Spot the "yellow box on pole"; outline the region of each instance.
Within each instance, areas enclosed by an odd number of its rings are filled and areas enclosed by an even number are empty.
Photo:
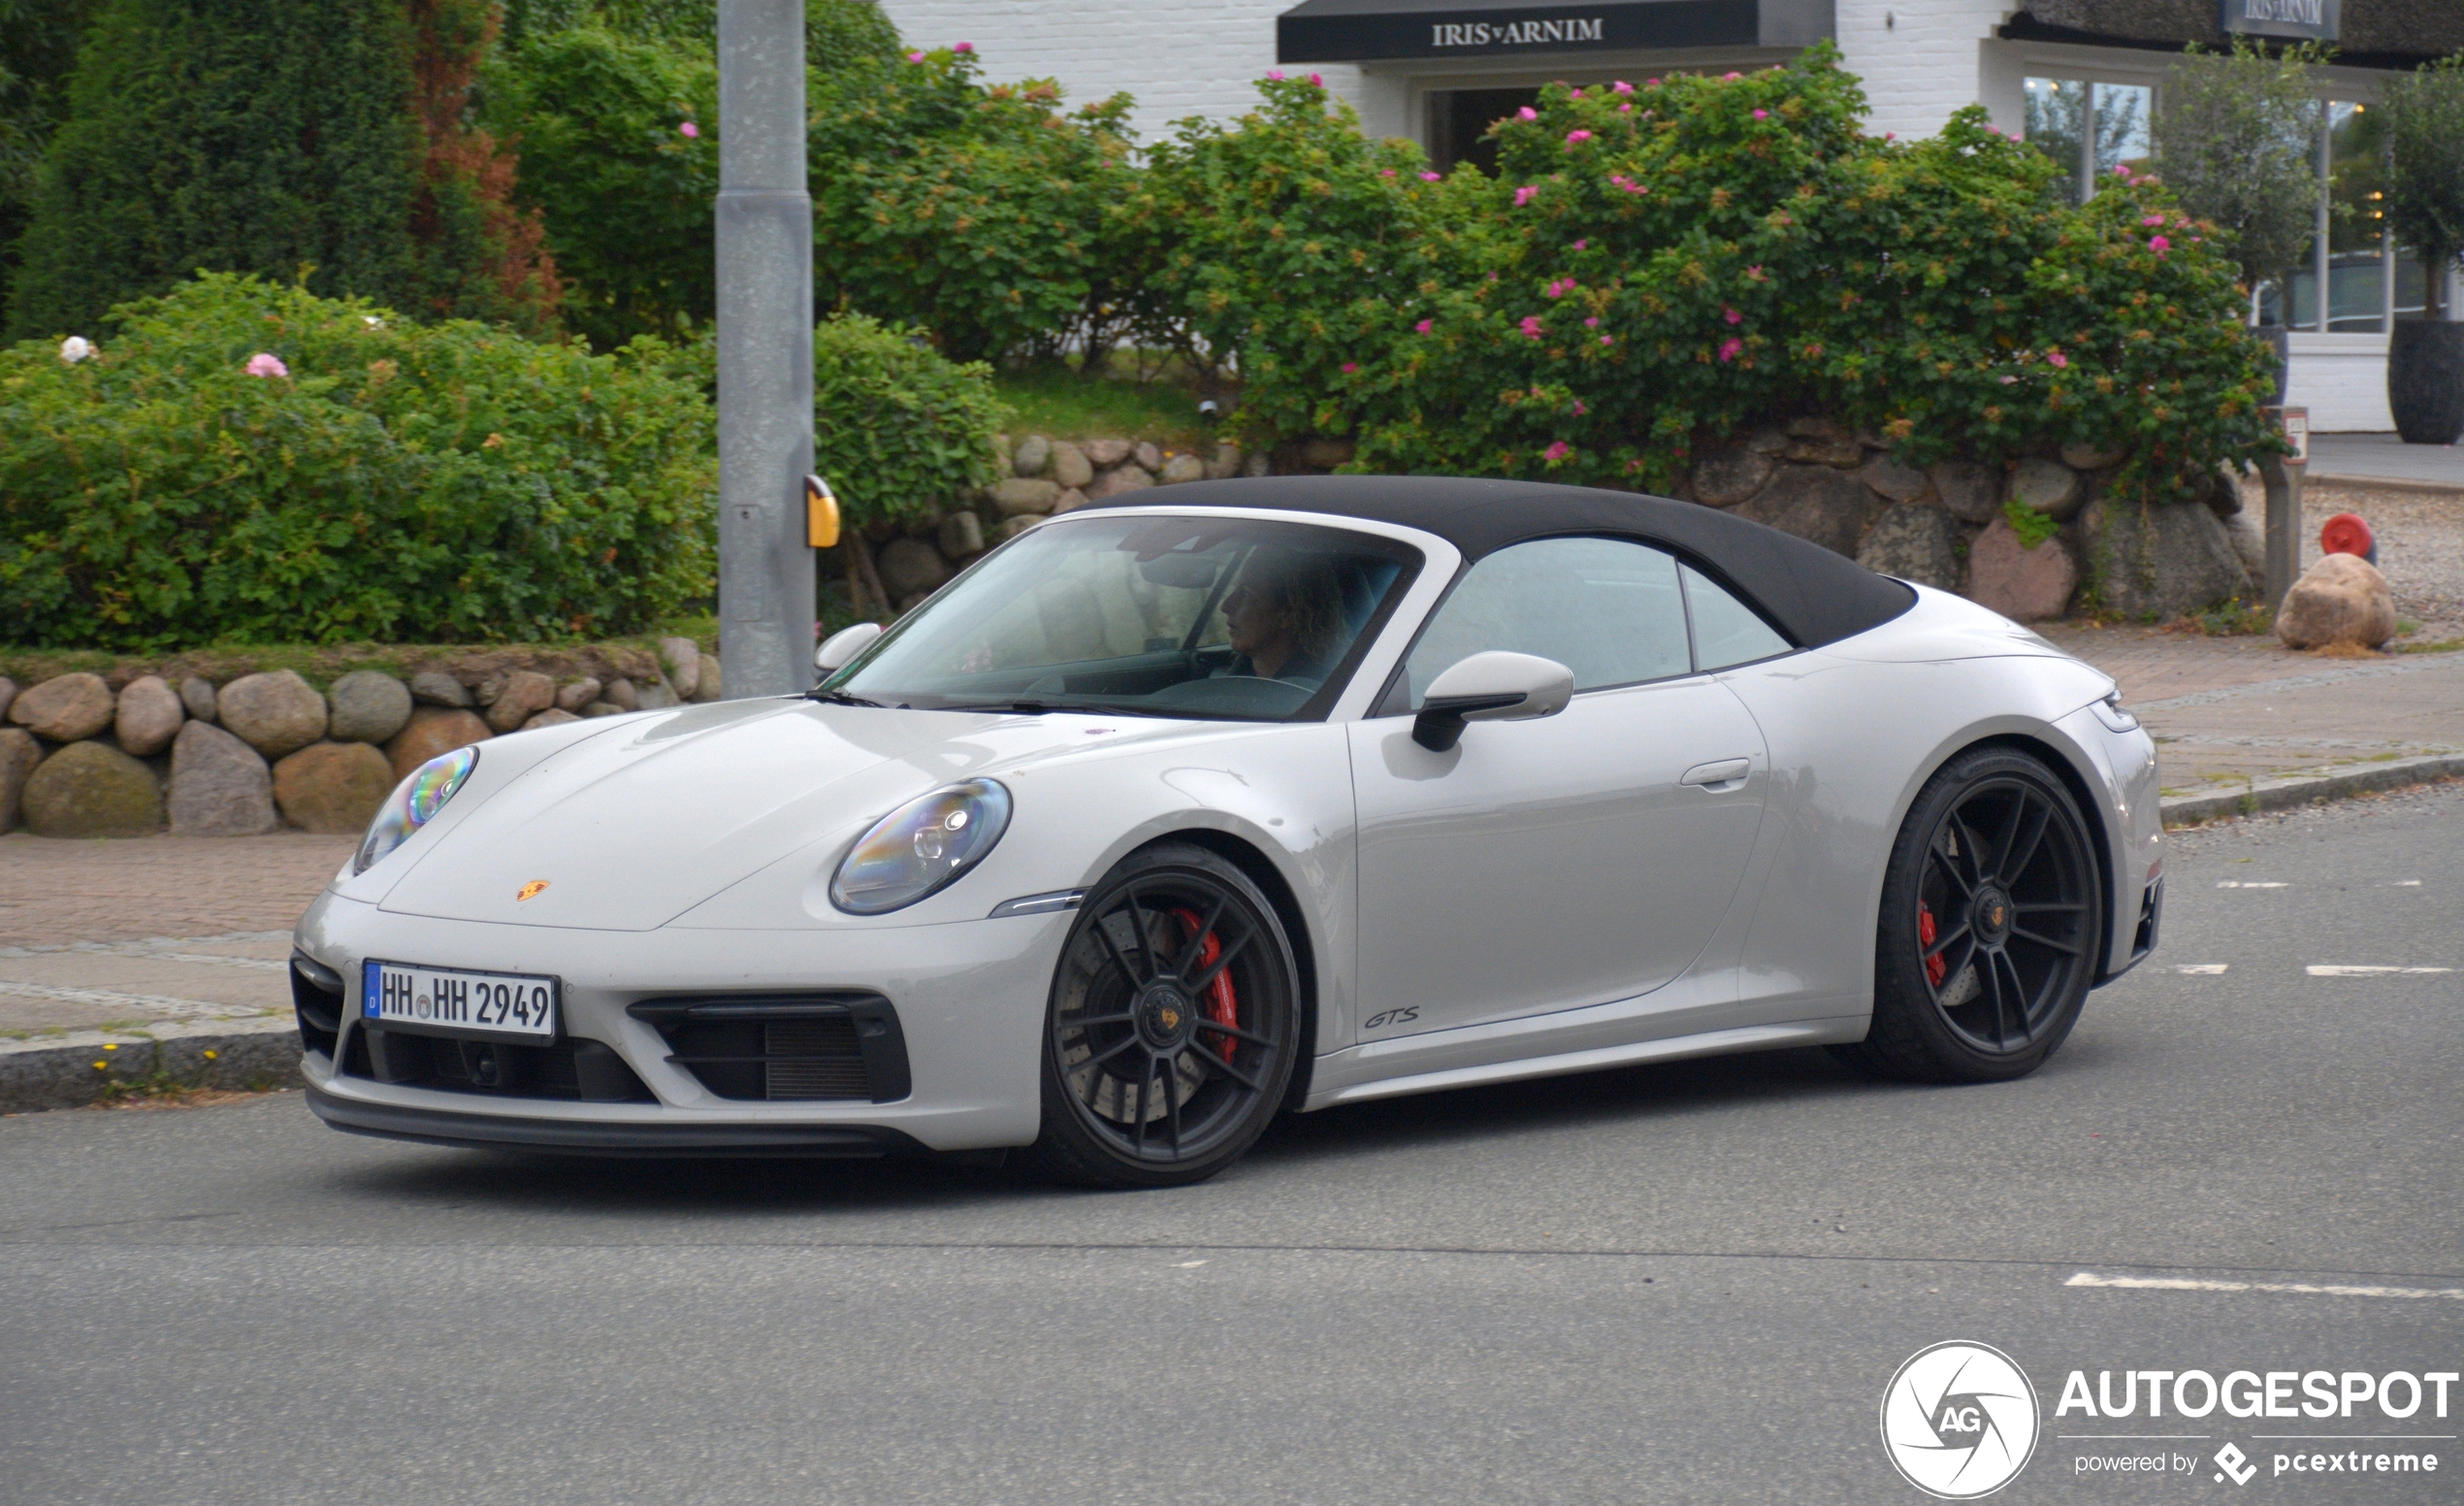
[[[805,478],[808,517],[808,543],[816,549],[836,546],[840,537],[841,519],[837,502],[827,482],[817,475],[808,475]]]

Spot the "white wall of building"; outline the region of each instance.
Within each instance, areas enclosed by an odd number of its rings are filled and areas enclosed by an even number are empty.
[[[2013,0],[1834,0],[1835,36],[1848,71],[1861,77],[1869,104],[1868,132],[1911,139],[1935,134],[1954,111],[1983,99],[1994,111],[2000,129],[2020,129],[2016,84],[2006,106],[1987,97],[1986,63],[1994,31],[2020,8]]]

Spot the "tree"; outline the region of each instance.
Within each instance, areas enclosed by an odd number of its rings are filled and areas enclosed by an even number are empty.
[[[75,58],[78,40],[98,7],[98,0],[0,0],[0,328],[6,328],[7,292],[16,265],[15,245],[27,226],[40,161],[65,106],[64,87]]]
[[[2421,254],[2427,281],[2427,315],[2434,320],[2445,318],[2445,276],[2464,255],[2464,52],[2388,82],[2382,101],[2390,158],[2387,216],[2398,241],[2415,246]]]
[[[470,62],[486,41],[485,0],[104,0],[67,84],[68,114],[45,151],[10,311],[12,329],[29,337],[97,329],[112,305],[163,291],[202,268],[261,274],[325,293],[366,296],[419,313],[535,318],[553,301],[554,274],[526,249],[503,207],[511,162],[469,138],[459,118]]]
[[[2165,87],[2165,107],[2154,126],[2154,169],[2189,213],[2212,223],[2226,254],[2237,263],[2249,287],[2275,278],[2285,286],[2316,230],[2319,191],[2317,149],[2320,115],[2308,69],[2325,55],[2312,47],[2293,48],[2273,58],[2248,41],[2237,40],[2229,53],[2209,52],[2193,47]]]

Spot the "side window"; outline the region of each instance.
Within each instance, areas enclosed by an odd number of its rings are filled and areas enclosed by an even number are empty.
[[[1752,610],[1690,566],[1680,566],[1693,627],[1697,669],[1706,671],[1788,653],[1794,647]]]
[[[1412,651],[1407,666],[1411,707],[1419,706],[1429,684],[1448,667],[1476,652],[1504,650],[1539,655],[1572,668],[1578,691],[1690,673],[1691,667],[1685,613],[1673,556],[1647,546],[1618,540],[1569,538],[1529,541],[1492,554],[1475,563],[1447,598]]]

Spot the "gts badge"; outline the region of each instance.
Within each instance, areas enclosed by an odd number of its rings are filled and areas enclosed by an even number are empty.
[[[1384,1011],[1371,1017],[1364,1025],[1365,1030],[1374,1031],[1415,1021],[1417,1017],[1416,1006]]]

